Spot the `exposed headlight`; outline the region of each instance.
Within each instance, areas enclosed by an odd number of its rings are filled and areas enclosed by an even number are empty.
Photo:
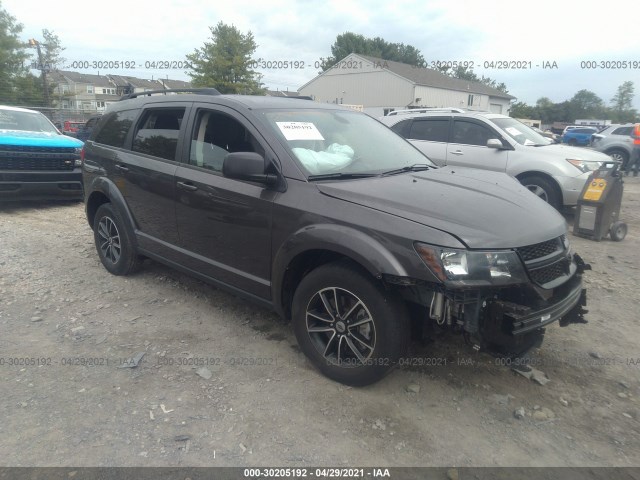
[[[415,242],[414,246],[416,251],[428,268],[444,283],[454,286],[480,286],[503,285],[526,283],[528,280],[521,261],[516,252],[511,250],[489,251],[474,251],[443,248]]]
[[[594,171],[598,169],[601,165],[601,162],[597,161],[590,161],[578,159],[565,159],[570,163],[584,173]]]

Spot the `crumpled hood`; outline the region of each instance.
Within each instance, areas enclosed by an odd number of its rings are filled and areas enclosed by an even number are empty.
[[[0,130],[0,145],[12,145],[21,146],[44,147],[77,148],[83,147],[83,142],[68,136],[52,133],[31,131],[9,130]]]
[[[439,169],[359,180],[318,183],[317,187],[323,194],[398,216],[452,234],[473,249],[518,247],[542,242],[566,233],[565,219],[553,208],[533,194],[507,174],[459,167],[444,167]],[[413,240],[429,242],[429,238],[417,238]]]

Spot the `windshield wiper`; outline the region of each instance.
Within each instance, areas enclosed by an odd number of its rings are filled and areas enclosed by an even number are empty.
[[[309,181],[321,180],[332,179],[340,179],[338,180],[346,179],[350,179],[365,178],[377,176],[377,174],[369,173],[348,173],[336,172],[338,173],[333,173],[310,175],[308,178]]]
[[[433,166],[425,164],[413,164],[415,165],[406,166],[396,169],[385,172],[380,175],[385,176],[398,174],[411,171],[414,172],[426,170],[434,168]]]

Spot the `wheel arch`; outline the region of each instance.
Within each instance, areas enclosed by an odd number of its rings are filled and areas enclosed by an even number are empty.
[[[518,174],[515,178],[522,184],[524,179],[528,177],[541,177],[550,182],[553,186],[558,197],[560,201],[561,205],[564,205],[564,196],[561,188],[557,181],[553,177],[547,173],[539,171],[529,171]]]
[[[628,160],[631,156],[631,155],[628,151],[621,147],[617,146],[613,146],[613,147],[608,148],[602,152],[609,156],[615,152],[617,152],[621,153],[624,158],[628,161]]]
[[[356,267],[376,279],[381,280],[384,273],[402,277],[407,276],[406,270],[394,256],[381,243],[360,231],[347,227],[336,225],[319,225],[311,227],[306,227],[293,234],[281,247],[277,253],[274,260],[272,286],[274,306],[278,313],[289,320],[294,291],[300,280],[308,273],[319,266],[339,260],[349,261]]]
[[[105,203],[112,203],[134,233],[136,225],[133,217],[127,205],[125,200],[117,186],[111,181],[102,177],[95,180],[91,187],[91,192],[88,196],[86,202],[86,215],[89,225],[93,228],[94,219],[97,211],[100,206]]]

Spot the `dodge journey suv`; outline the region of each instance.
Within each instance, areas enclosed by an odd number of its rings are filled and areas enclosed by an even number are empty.
[[[586,266],[570,247],[564,218],[507,174],[460,168],[437,168],[419,150],[374,119],[362,113],[301,99],[222,95],[210,89],[190,94],[133,96],[111,105],[87,142],[82,153],[86,211],[101,262],[110,273],[126,276],[137,268],[146,256],[271,308],[290,321],[302,351],[326,376],[343,383],[359,386],[375,382],[403,359],[411,333],[419,325],[461,333],[470,346],[512,356],[540,343],[548,323],[582,323],[586,297],[581,275]]]

